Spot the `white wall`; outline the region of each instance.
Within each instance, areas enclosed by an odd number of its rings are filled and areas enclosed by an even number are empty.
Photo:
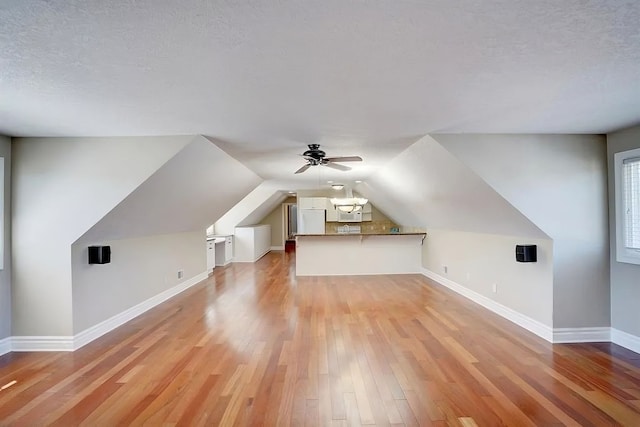
[[[71,244],[83,234],[170,158],[192,140],[192,136],[175,137],[103,138],[14,138],[13,151],[12,206],[13,306],[13,335],[67,336],[72,334]]]
[[[490,272],[480,270],[475,258],[463,248],[459,248],[460,254],[455,254],[454,245],[468,243],[474,248],[481,247],[483,241],[487,244],[486,255],[488,264],[483,266],[487,269],[492,268],[491,261],[498,267],[515,262],[515,243],[549,242],[549,237],[535,224],[501,195],[476,173],[433,138],[427,135],[392,160],[377,173],[358,186],[357,190],[388,214],[393,220],[404,228],[423,227],[428,230],[427,240],[423,248],[422,259],[423,266],[441,275],[443,262],[451,263],[454,273],[450,280],[458,279],[456,272],[463,272],[463,280],[457,283],[483,293]],[[551,275],[547,273],[546,267],[537,267],[541,269],[529,280],[535,281],[534,287],[522,287],[510,284],[517,280],[515,272],[495,273],[495,278],[507,286],[498,298],[500,303],[550,327],[552,323],[553,292]],[[531,300],[531,289],[539,290],[534,296],[539,299],[533,304]],[[466,279],[467,271],[476,277],[472,282]],[[546,254],[552,253],[551,243],[547,243]],[[438,230],[454,230],[445,233]],[[508,241],[504,236],[510,236]]]
[[[313,236],[297,236],[296,243],[296,275],[304,276],[398,274],[421,273],[421,247],[423,235],[371,235],[367,236],[353,235],[335,235]]]
[[[548,236],[460,160],[450,153],[431,137],[426,136],[404,151],[356,189],[400,225],[433,228],[455,229],[464,231],[544,238]]]
[[[423,248],[422,261],[424,268],[459,284],[496,302],[547,326],[552,327],[553,303],[553,242],[549,239],[537,239],[449,230],[429,229]],[[515,261],[515,248],[517,244],[537,244],[537,263],[520,263]],[[493,293],[493,284],[497,284],[497,292]],[[447,265],[447,273],[443,270]]]
[[[81,317],[79,326],[73,322],[72,245],[76,240],[85,246],[135,237],[193,231],[203,233],[211,219],[220,216],[258,184],[259,177],[202,136],[181,136],[177,137],[119,138],[36,138],[18,139],[15,149],[14,208],[14,282],[13,309],[14,335],[69,335],[86,325]]]
[[[3,256],[4,258],[3,267],[0,271],[0,340],[11,335],[11,318],[12,314],[11,301],[11,139],[8,137],[0,136],[0,157],[4,158],[4,178],[3,214],[4,222],[3,243],[4,247]]]
[[[148,235],[174,233],[199,230],[204,231],[213,219],[219,218],[260,184],[261,178],[224,152],[208,139],[198,135],[178,153],[169,160],[90,229],[82,238],[99,244],[101,240],[129,238]]]
[[[605,327],[610,325],[608,229],[607,225],[606,148],[604,137],[588,135],[433,135],[434,139],[438,141],[548,235],[554,240],[553,328]]]
[[[206,271],[206,239],[203,231],[161,235],[100,242],[111,247],[111,263],[102,265],[88,265],[88,242],[79,241],[73,244],[71,261],[73,284],[73,333],[77,334],[154,296],[180,283]],[[184,270],[183,279],[178,279],[177,270]]]
[[[640,126],[631,128],[607,135],[607,142],[609,193],[609,227],[611,254],[610,261],[611,299],[611,326],[616,329],[640,338],[640,311],[637,306],[640,301],[640,265],[629,264],[616,261],[615,249],[616,245],[616,220],[614,174],[614,167],[613,158],[615,153],[633,149],[640,148]]]

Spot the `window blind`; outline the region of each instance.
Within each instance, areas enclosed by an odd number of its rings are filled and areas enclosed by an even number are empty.
[[[623,204],[625,222],[624,225],[624,239],[625,247],[631,249],[640,249],[640,157],[624,159],[623,164],[622,172],[623,188]]]

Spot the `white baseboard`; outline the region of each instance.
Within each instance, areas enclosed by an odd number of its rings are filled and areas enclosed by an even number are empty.
[[[73,338],[73,350],[78,349],[105,334],[131,320],[154,307],[171,298],[200,282],[208,277],[208,272],[205,271],[170,288],[108,319],[77,334]]]
[[[635,336],[613,328],[607,327],[563,328],[551,328],[537,321],[500,304],[482,295],[427,269],[423,268],[422,274],[427,277],[486,308],[495,313],[552,343],[563,343],[612,342],[640,354],[640,337]]]
[[[422,268],[422,274],[427,277],[446,287],[480,305],[546,340],[552,343],[554,335],[552,328],[526,316],[489,298],[467,288],[430,270]]]
[[[132,307],[73,336],[14,336],[0,341],[0,356],[8,346],[8,351],[24,352],[51,351],[74,351],[129,321],[207,278],[209,273],[205,271]]]
[[[577,343],[600,342],[611,342],[611,328],[607,327],[585,327],[581,328],[553,328],[553,343]]]
[[[11,351],[12,347],[12,337],[8,337],[1,340],[0,341],[0,356],[1,356]]]
[[[640,337],[625,332],[611,327],[611,342],[624,347],[628,349],[637,353],[640,353]]]
[[[253,263],[257,261],[268,253],[269,253],[271,249],[266,249],[265,251],[253,259],[235,259],[234,262],[243,263]]]
[[[275,251],[284,251],[285,249],[285,247],[283,246],[272,246],[271,245],[270,250]]]
[[[61,351],[74,351],[74,336],[13,336],[11,340],[11,351],[18,352],[30,352]]]

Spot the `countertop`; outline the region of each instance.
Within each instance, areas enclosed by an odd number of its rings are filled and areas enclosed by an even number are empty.
[[[213,235],[211,236],[207,236],[206,240],[209,241],[214,241],[214,243],[222,243],[226,241],[226,237],[224,236],[217,236]]]
[[[400,236],[415,235],[426,236],[426,232],[408,232],[388,233],[390,232],[384,233],[378,233],[372,232],[374,233],[336,233],[314,234],[296,234],[296,237],[299,236],[303,237],[308,236],[316,236],[320,237],[335,236]]]

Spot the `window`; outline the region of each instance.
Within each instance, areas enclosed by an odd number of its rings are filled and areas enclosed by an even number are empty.
[[[615,174],[616,227],[616,259],[620,262],[640,264],[640,149],[631,150],[614,154]]]
[[[5,161],[4,157],[0,157],[0,270],[4,270],[4,262],[5,248],[4,244],[5,240],[4,231],[4,218],[5,216],[4,207],[6,204],[4,191],[5,173],[4,171]]]

